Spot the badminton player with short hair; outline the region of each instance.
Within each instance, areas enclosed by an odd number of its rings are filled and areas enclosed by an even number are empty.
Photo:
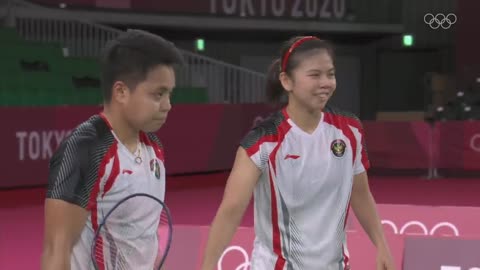
[[[288,104],[249,132],[242,141],[226,186],[223,199],[211,227],[203,262],[203,270],[216,270],[216,263],[233,236],[254,193],[254,220],[255,238],[251,264],[251,270],[327,270],[350,269],[345,229],[350,205],[378,251],[377,270],[393,270],[394,266],[370,190],[366,171],[369,167],[364,135],[360,120],[352,114],[325,106],[335,91],[336,83],[333,46],[328,42],[311,36],[294,37],[283,46],[280,57],[271,65],[268,76],[267,93],[272,100],[278,99],[285,93],[288,97]]]
[[[93,116],[75,128],[71,135],[62,143],[51,159],[47,195],[45,203],[45,233],[42,263],[42,270],[78,270],[93,269],[91,255],[93,237],[106,212],[122,199],[133,193],[146,193],[164,201],[165,191],[165,172],[163,147],[154,133],[165,123],[168,113],[171,108],[170,96],[175,85],[174,66],[184,63],[181,54],[172,43],[156,35],[140,30],[128,30],[109,42],[102,53],[101,62],[101,78],[104,101],[104,111]],[[152,246],[144,245],[140,247],[126,238],[115,242],[109,237],[101,238],[97,264],[99,269],[115,269],[108,264],[119,259],[106,256],[117,256],[123,244],[135,250],[129,252],[138,256],[133,263],[128,262],[129,258],[122,264],[130,267],[117,269],[152,269],[156,255],[153,246],[159,244],[151,241]],[[144,205],[132,205],[132,212],[139,218],[134,225],[158,226],[158,216],[154,216]]]

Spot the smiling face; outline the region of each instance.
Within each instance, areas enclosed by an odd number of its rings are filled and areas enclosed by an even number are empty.
[[[329,100],[333,94],[336,88],[336,84],[335,69],[332,56],[327,49],[314,49],[300,54],[296,56],[298,63],[289,73],[283,72],[280,75],[280,80],[284,89],[288,92],[289,98],[289,103],[303,107],[310,111],[314,111],[323,110]]]

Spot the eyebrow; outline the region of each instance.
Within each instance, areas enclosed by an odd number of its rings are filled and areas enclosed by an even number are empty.
[[[322,73],[324,71],[317,69],[309,69],[311,70],[307,70],[307,72],[318,72]],[[335,68],[330,68],[332,69],[327,70],[327,72],[334,72],[335,70]]]
[[[169,92],[173,91],[173,89],[171,89],[166,86],[161,86],[154,89],[157,90],[164,92],[166,91]]]

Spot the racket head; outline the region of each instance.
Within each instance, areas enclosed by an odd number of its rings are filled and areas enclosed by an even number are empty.
[[[166,204],[158,198],[146,193],[135,193],[121,199],[104,215],[95,232],[91,248],[91,260],[95,270],[117,270],[140,269],[139,263],[146,269],[161,269],[164,264],[172,242],[173,225],[170,211]]]

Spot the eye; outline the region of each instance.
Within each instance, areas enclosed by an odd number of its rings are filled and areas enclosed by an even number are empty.
[[[156,92],[152,92],[151,95],[152,99],[155,100],[159,100],[163,97],[164,93],[163,92],[155,91]]]

